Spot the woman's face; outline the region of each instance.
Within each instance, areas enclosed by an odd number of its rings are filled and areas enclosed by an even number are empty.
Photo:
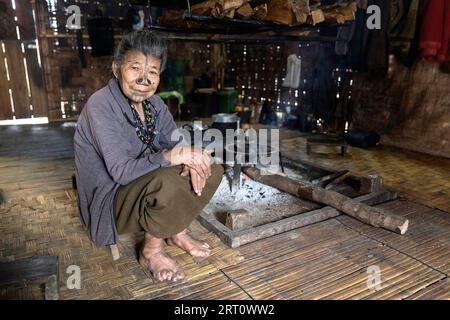
[[[130,51],[125,56],[119,71],[119,66],[113,61],[113,70],[118,80],[122,90],[125,96],[130,99],[132,103],[138,104],[152,96],[155,93],[160,81],[160,74],[161,60],[149,55],[147,56],[140,52],[136,51]]]

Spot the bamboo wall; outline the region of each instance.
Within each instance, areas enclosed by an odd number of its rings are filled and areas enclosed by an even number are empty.
[[[43,79],[42,74],[42,66],[36,43],[36,35],[34,27],[33,9],[30,1],[22,0],[16,0],[14,1],[2,1],[0,11],[0,120],[11,119],[18,119],[36,117],[45,117],[47,114],[47,104]]]
[[[318,77],[325,76],[331,85],[323,90],[329,90],[335,99],[327,106],[334,115],[333,120],[326,123],[330,129],[340,132],[344,132],[345,122],[349,120],[348,111],[348,105],[351,98],[351,88],[353,76],[353,70],[339,66],[339,59],[330,64],[330,72],[317,74],[319,52],[329,45],[317,42],[301,42],[288,41],[260,44],[226,44],[227,59],[225,83],[226,86],[234,86],[239,95],[249,100],[262,101],[268,101],[277,111],[286,112],[295,118],[302,114],[314,113],[317,108],[317,99],[314,99]],[[282,86],[287,70],[287,57],[294,53],[301,61],[300,84],[298,88],[290,88]]]
[[[417,60],[410,68],[398,63],[391,56],[391,65],[387,79],[376,80],[359,77],[355,80],[355,94],[353,116],[353,126],[356,127],[374,130],[382,134],[382,143],[430,154],[442,156],[450,158],[450,74],[443,71],[442,65],[436,64],[428,64]]]

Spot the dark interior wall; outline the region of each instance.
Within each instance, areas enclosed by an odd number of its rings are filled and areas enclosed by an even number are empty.
[[[442,156],[450,158],[450,74],[442,71],[442,65],[436,64],[428,64],[418,60],[409,68],[397,62],[392,58],[387,79],[372,80],[361,76],[356,78],[354,86],[353,127],[374,130],[382,135],[382,143],[430,154]]]
[[[233,86],[241,96],[258,101],[267,101],[277,110],[288,113],[290,118],[300,119],[310,113],[317,119],[322,119],[329,129],[333,129],[339,132],[343,131],[347,118],[348,103],[351,98],[351,89],[350,85],[353,74],[352,70],[344,66],[340,59],[335,53],[334,43],[306,42],[287,41],[274,43],[254,44],[227,44],[227,71],[225,79],[226,86]],[[298,88],[283,87],[282,83],[287,73],[287,59],[292,53],[301,59],[300,83]]]

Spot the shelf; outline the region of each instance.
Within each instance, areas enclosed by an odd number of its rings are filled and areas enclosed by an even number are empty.
[[[290,26],[275,23],[266,21],[251,20],[235,19],[226,18],[220,19],[209,16],[205,16],[193,15],[186,11],[184,15],[184,20],[189,21],[205,23],[213,25],[218,25],[231,27],[246,27],[252,30],[240,30],[239,33],[244,33],[248,31],[253,32],[263,32],[272,31],[276,32],[291,31],[312,31],[320,29],[322,27],[336,27],[349,25],[352,22],[347,22],[343,24],[332,24],[324,22],[319,24],[313,25],[306,24]]]
[[[342,24],[335,24],[327,22],[322,22],[315,25],[308,24],[292,25],[294,26],[285,25],[269,21],[254,20],[250,19],[222,18],[217,18],[210,16],[192,14],[191,5],[191,0],[186,0],[187,10],[184,11],[183,19],[186,21],[196,22],[213,26],[221,26],[218,28],[211,29],[218,33],[225,33],[223,34],[238,33],[243,34],[251,32],[252,33],[265,32],[272,31],[270,32],[303,31],[318,31],[323,27],[340,27],[350,25],[353,21],[347,21]]]
[[[205,32],[207,29],[170,28],[157,26],[151,26],[150,29],[159,33],[167,39],[192,41],[197,42],[222,43],[281,43],[286,41],[299,42],[311,42],[315,41],[320,42],[334,42],[338,39],[334,37],[327,37],[315,35],[307,36],[279,35],[280,34],[272,35],[268,35],[246,34],[245,33],[239,34],[220,34],[213,29]]]

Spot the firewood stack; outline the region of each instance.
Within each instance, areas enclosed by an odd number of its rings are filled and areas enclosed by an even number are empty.
[[[290,26],[304,24],[310,24],[314,25],[324,21],[333,23],[342,24],[346,21],[355,20],[356,4],[355,0],[330,6],[322,6],[319,0],[208,0],[192,6],[191,11],[193,15],[205,16],[209,16],[220,19],[244,19],[264,21],[269,21],[284,25]]]
[[[264,3],[258,4],[262,1],[248,0],[209,0],[195,5],[191,7],[192,14],[197,15],[210,16],[221,19],[224,18],[230,18],[263,20],[267,14],[267,4],[263,2]]]

